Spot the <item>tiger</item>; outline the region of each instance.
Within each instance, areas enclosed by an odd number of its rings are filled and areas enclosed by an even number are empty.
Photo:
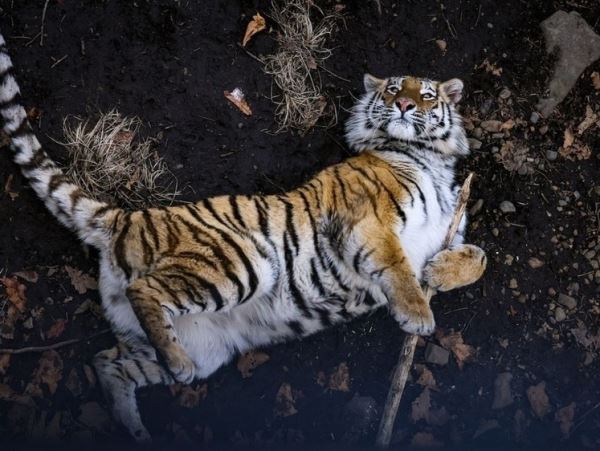
[[[385,306],[406,334],[430,335],[436,323],[422,284],[444,292],[474,283],[483,275],[487,262],[485,251],[475,245],[464,244],[465,218],[450,247],[441,249],[457,203],[458,188],[454,180],[456,163],[470,152],[458,107],[464,85],[458,78],[443,82],[410,76],[380,79],[368,74],[364,76],[365,93],[351,110],[344,136],[355,155],[321,171],[305,183],[285,193],[264,195],[221,195],[186,204],[131,211],[89,197],[64,174],[39,143],[20,102],[20,92],[4,38],[0,34],[0,113],[13,158],[31,187],[59,222],[74,232],[83,243],[99,250],[99,291],[104,314],[119,344],[98,353],[92,361],[111,414],[138,442],[152,439],[141,419],[135,390],[153,384],[189,383],[196,379],[205,379],[239,353],[291,339],[302,338]]]

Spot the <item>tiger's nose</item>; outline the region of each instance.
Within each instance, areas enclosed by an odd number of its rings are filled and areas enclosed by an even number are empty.
[[[401,97],[396,99],[396,103],[400,109],[401,112],[406,112],[416,107],[416,105],[415,101],[410,98],[405,97]]]

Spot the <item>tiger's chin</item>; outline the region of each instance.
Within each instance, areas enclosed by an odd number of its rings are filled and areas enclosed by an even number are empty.
[[[388,127],[387,131],[388,135],[394,139],[398,140],[407,141],[415,140],[417,138],[417,134],[413,123],[409,120],[403,118],[394,120]]]

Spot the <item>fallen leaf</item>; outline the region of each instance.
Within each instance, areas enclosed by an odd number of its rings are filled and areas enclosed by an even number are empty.
[[[90,289],[94,290],[98,288],[97,280],[93,277],[88,274],[84,274],[82,271],[67,265],[64,267],[71,280],[71,284],[79,294],[84,294]]]
[[[495,159],[503,165],[505,169],[511,172],[516,172],[520,175],[526,175],[531,174],[535,171],[532,163],[533,159],[529,153],[529,147],[528,147],[522,143],[515,143],[511,141],[505,141],[502,145],[499,152],[495,154],[494,153]]]
[[[600,331],[595,335],[590,334],[586,326],[582,321],[578,320],[578,324],[577,328],[572,328],[570,331],[578,344],[591,351],[595,351],[600,349]]]
[[[174,384],[170,386],[172,394],[177,397],[178,404],[183,407],[192,408],[197,407],[201,401],[205,399],[208,393],[208,384],[203,384],[193,388],[192,386],[179,384]]]
[[[561,432],[565,438],[569,436],[570,431],[573,425],[573,421],[575,413],[576,404],[573,402],[567,406],[560,409],[555,413],[555,421],[559,423]]]
[[[592,78],[592,83],[593,87],[597,90],[600,90],[600,73],[599,73],[595,71],[590,75],[591,80]]]
[[[245,47],[250,40],[253,36],[266,28],[266,22],[264,18],[257,11],[257,14],[253,16],[252,20],[248,23],[242,43],[242,47]]]
[[[501,126],[500,125],[500,130],[511,130],[515,125],[515,121],[512,119],[508,119],[507,121],[503,122]]]
[[[567,147],[561,147],[559,150],[559,154],[563,157],[567,159],[572,161],[579,160],[588,160],[591,156],[591,150],[588,145],[578,140],[575,141],[571,146]]]
[[[533,411],[538,418],[542,418],[551,411],[551,407],[550,409],[549,399],[545,391],[546,383],[543,381],[538,384],[534,386],[530,386],[526,391],[527,396],[531,407]]]
[[[341,362],[335,369],[329,378],[328,387],[330,390],[348,392],[350,389],[350,378],[348,366],[345,362]]]
[[[248,378],[252,376],[254,369],[268,361],[271,358],[267,354],[262,352],[250,351],[240,356],[237,363],[237,368],[241,373],[243,378]]]
[[[502,73],[503,69],[498,67],[495,63],[492,63],[486,58],[478,68],[484,68],[484,70],[488,73],[490,73],[495,76],[500,77]]]
[[[64,319],[59,319],[53,324],[46,334],[46,338],[49,339],[57,338],[58,337],[64,332],[66,325],[68,321]]]
[[[18,272],[14,272],[12,275],[20,278],[28,282],[33,283],[37,283],[39,277],[36,271],[20,271]]]
[[[275,403],[275,415],[285,417],[291,416],[296,414],[297,410],[295,407],[295,400],[292,391],[292,389],[289,383],[283,383],[280,387],[277,393]]]
[[[5,375],[7,371],[9,366],[10,366],[11,354],[0,354],[0,375]]]
[[[429,423],[429,417],[431,402],[430,390],[426,387],[420,395],[412,402],[411,407],[411,414],[410,416],[413,423],[415,423],[420,420],[424,420]]]
[[[79,396],[82,392],[82,384],[77,371],[76,368],[72,368],[66,380],[65,385],[70,392],[75,396]]]
[[[53,350],[48,350],[43,353],[38,363],[38,366],[34,373],[31,381],[26,388],[25,392],[29,395],[43,397],[43,392],[40,386],[43,384],[47,386],[50,394],[54,394],[58,388],[58,383],[62,378],[63,363],[59,353]]]
[[[577,130],[578,135],[582,135],[587,129],[596,124],[598,120],[598,116],[593,110],[590,105],[586,105],[586,111],[584,120],[578,125]]]
[[[240,88],[235,88],[232,92],[224,91],[224,96],[231,102],[244,114],[248,116],[252,116],[252,111],[245,99],[245,96],[243,92]]]
[[[431,433],[425,432],[418,432],[412,437],[410,445],[413,447],[431,448],[436,447],[442,447],[445,445],[436,439]]]
[[[11,191],[12,186],[13,174],[10,174],[8,177],[4,186],[4,192],[8,194],[11,198],[13,201],[17,198],[19,197],[19,193]],[[4,146],[4,145],[1,141],[0,144],[0,148]]]
[[[9,386],[5,384],[0,384],[0,400],[6,401],[10,401],[15,402],[22,405],[30,406],[34,406],[35,404],[33,400],[30,396],[26,395],[20,395],[14,392],[14,390]]]
[[[434,390],[438,390],[435,379],[432,372],[424,365],[414,365],[419,375],[416,383],[424,387],[427,387]]]
[[[565,129],[564,133],[563,148],[567,148],[572,146],[574,142],[575,138],[575,137],[570,127],[566,129]]]
[[[460,331],[454,332],[452,329],[446,336],[440,328],[436,332],[436,337],[442,347],[452,352],[459,367],[461,370],[463,367],[465,362],[469,362],[474,358],[476,351],[474,347],[464,343],[462,335]]]
[[[19,283],[18,279],[13,276],[11,277],[4,277],[0,278],[0,282],[4,285],[6,293],[7,298],[11,303],[19,312],[23,313],[26,308],[26,302],[27,302],[25,293],[26,289],[24,285]]]

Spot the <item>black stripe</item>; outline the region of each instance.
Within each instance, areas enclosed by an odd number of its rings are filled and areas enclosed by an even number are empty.
[[[241,215],[237,198],[237,196],[229,196],[228,198],[234,217],[243,228],[247,228],[247,226],[244,220]]]
[[[299,251],[299,238],[294,224],[294,220],[293,205],[282,197],[279,197],[279,200],[285,205],[286,223],[286,230],[290,235],[291,240],[294,247],[297,255]]]
[[[384,185],[383,187],[385,192],[387,193],[389,198],[395,206],[397,214],[402,220],[405,224],[406,222],[406,215],[402,208],[395,198],[395,197],[391,191]]]
[[[314,285],[315,285],[321,297],[325,297],[327,294],[323,286],[316,268],[314,258],[311,258],[310,262],[311,268],[311,280],[313,284]]]
[[[305,317],[312,317],[305,300],[301,292],[296,285],[294,274],[294,266],[292,253],[287,232],[284,236],[284,254],[286,265],[287,281],[294,303]]]
[[[153,251],[145,231],[143,227],[139,227],[140,233],[140,237],[142,245],[143,255],[142,255],[145,266],[150,266],[153,260]]]
[[[152,216],[148,210],[143,210],[142,215],[146,227],[150,233],[154,246],[158,251],[160,248],[159,234],[153,221]]]
[[[125,247],[124,242],[129,230],[131,223],[131,217],[129,213],[124,212],[124,223],[120,230],[120,234],[115,241],[114,248],[114,254],[116,259],[119,266],[124,272],[129,280],[131,276],[132,269],[127,260],[125,254]]]
[[[304,335],[304,328],[300,322],[298,321],[288,321],[287,325],[292,331],[296,336],[300,336]]]

